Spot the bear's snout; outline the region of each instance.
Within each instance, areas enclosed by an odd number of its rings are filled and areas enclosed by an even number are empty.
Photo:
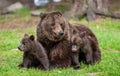
[[[18,49],[21,50],[20,46],[19,45]]]
[[[23,45],[19,45],[21,46],[18,46],[18,50],[23,51],[24,50]]]
[[[59,32],[59,36],[61,36],[65,33],[62,31],[61,31]]]

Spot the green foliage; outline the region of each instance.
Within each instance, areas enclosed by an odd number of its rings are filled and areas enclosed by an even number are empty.
[[[21,15],[19,14],[28,15],[29,14],[30,16],[30,10],[26,8],[22,8],[22,9],[17,10],[13,12],[15,16],[16,15]]]
[[[46,12],[48,11],[44,8],[37,9],[41,12]]]
[[[0,20],[4,18],[4,16],[0,14]]]
[[[54,10],[65,12],[65,11],[70,9],[70,7],[69,6],[61,5],[56,5],[54,8]]]

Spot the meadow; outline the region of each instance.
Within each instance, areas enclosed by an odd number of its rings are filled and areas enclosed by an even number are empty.
[[[23,53],[17,49],[17,48],[20,43],[20,39],[23,37],[24,33],[32,34],[36,35],[36,26],[39,22],[39,18],[31,17],[29,12],[25,9],[23,9],[21,10],[25,12],[18,11],[14,12],[14,15],[12,15],[4,16],[0,15],[0,76],[120,76],[120,20],[116,20],[108,18],[103,19],[99,19],[93,22],[89,23],[84,19],[83,20],[73,19],[70,20],[71,23],[76,22],[84,24],[91,28],[92,30],[95,34],[98,39],[100,48],[101,50],[102,58],[100,63],[97,63],[94,65],[87,66],[82,63],[80,63],[81,68],[79,70],[75,70],[72,68],[55,69],[53,70],[48,71],[44,71],[33,68],[29,69],[23,68],[22,69],[18,68],[18,66],[22,61],[22,57]]]

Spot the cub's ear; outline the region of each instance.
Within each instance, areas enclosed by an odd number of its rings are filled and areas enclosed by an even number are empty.
[[[30,37],[30,40],[34,41],[34,39],[35,39],[33,35],[30,35],[29,39]]]
[[[25,33],[24,36],[24,37],[28,37],[29,35]]]
[[[80,33],[80,37],[83,38],[86,36],[86,32],[85,31]]]
[[[40,13],[40,17],[41,19],[46,18],[44,17],[48,14],[44,13]]]

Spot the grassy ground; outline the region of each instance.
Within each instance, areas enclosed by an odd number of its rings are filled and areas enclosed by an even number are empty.
[[[39,18],[34,18],[30,16],[29,17],[30,13],[28,14],[24,13],[24,15],[18,12],[16,12],[16,15],[11,17],[12,16],[5,18],[7,17],[0,16],[0,76],[120,76],[120,44],[119,46],[120,40],[120,21],[109,19],[108,18],[104,20],[102,19],[96,20],[95,22],[89,23],[88,23],[84,20],[80,21],[76,20],[72,20],[69,22],[79,22],[88,25],[88,27],[90,27],[96,35],[98,39],[102,54],[102,58],[101,62],[96,64],[97,65],[86,66],[83,64],[82,63],[80,64],[81,68],[80,70],[73,70],[72,68],[60,69],[56,69],[49,71],[42,71],[37,69],[31,68],[33,69],[20,69],[16,66],[22,62],[22,54],[24,54],[17,49],[17,48],[19,44],[19,40],[23,37],[24,33],[34,34],[35,36],[36,32],[36,25],[38,24],[39,20]],[[24,11],[28,12],[25,10],[24,10]],[[19,15],[21,16],[18,16]]]

